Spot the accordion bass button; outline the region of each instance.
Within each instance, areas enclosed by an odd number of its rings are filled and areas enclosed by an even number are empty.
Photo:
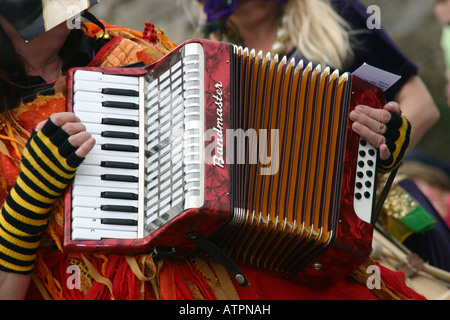
[[[363,138],[360,138],[356,162],[356,174],[354,188],[354,199],[353,204],[356,215],[362,220],[368,223],[372,223],[373,198],[375,183],[375,174],[374,170],[376,163],[377,152],[375,148]]]

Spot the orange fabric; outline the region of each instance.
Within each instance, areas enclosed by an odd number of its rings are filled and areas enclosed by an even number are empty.
[[[164,263],[159,275],[159,281],[160,285],[161,297],[164,300],[174,300],[177,298],[176,291],[174,272],[174,270],[171,263]]]
[[[140,284],[137,278],[128,265],[124,256],[112,255],[107,257],[86,255],[87,259],[98,272],[100,277],[112,280],[112,294],[105,285],[93,280],[80,255],[63,252],[62,244],[63,232],[63,205],[61,200],[54,207],[50,216],[49,225],[43,237],[35,268],[35,272],[52,299],[109,299],[113,297],[117,299],[140,299]],[[65,97],[62,92],[52,96],[39,96],[32,102],[21,105],[12,111],[7,113],[10,119],[2,118],[0,122],[0,146],[4,146],[0,153],[0,203],[2,203],[12,187],[19,172],[20,156],[25,143],[38,123],[48,118],[51,114],[66,111],[66,105]],[[116,58],[109,67],[115,64],[117,66],[138,61],[140,59],[147,63],[156,60],[147,53],[157,49],[147,50],[146,46],[154,46],[143,40],[134,42],[122,37],[115,37],[110,43],[110,48],[106,47],[97,56],[100,61],[107,61],[112,57]],[[66,281],[69,276],[67,272],[69,266],[74,264],[79,266],[82,271],[82,287],[79,291],[68,288]],[[124,28],[111,26],[105,23],[109,31],[120,31],[134,40],[134,37],[141,37],[142,33]],[[93,24],[87,24],[85,28],[86,34],[92,38],[102,30]],[[149,287],[143,292],[143,296],[150,298],[154,296]],[[175,45],[166,41],[164,50],[173,49]],[[114,44],[123,54],[118,54],[110,49]],[[36,286],[32,286],[32,292],[36,292]],[[159,39],[166,39],[162,35]],[[161,57],[166,53],[160,53]],[[56,245],[56,250],[52,245]]]

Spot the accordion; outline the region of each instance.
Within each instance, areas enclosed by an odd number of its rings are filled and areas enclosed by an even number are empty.
[[[67,107],[77,115],[98,142],[79,168],[72,184],[65,197],[64,247],[70,251],[116,253],[144,252],[158,248],[173,248],[177,254],[188,255],[197,249],[191,235],[199,235],[218,248],[235,262],[270,271],[285,277],[298,277],[304,281],[326,286],[344,277],[362,263],[370,255],[374,220],[373,213],[375,194],[377,150],[352,131],[348,113],[359,103],[379,108],[384,105],[384,94],[380,89],[352,75],[293,60],[281,59],[222,42],[194,39],[185,42],[162,59],[149,66],[105,69],[89,67],[70,69],[67,76]]]

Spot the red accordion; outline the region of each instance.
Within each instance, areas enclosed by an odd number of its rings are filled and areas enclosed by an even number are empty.
[[[67,77],[67,108],[77,114],[97,141],[97,145],[80,167],[66,196],[64,245],[67,250],[82,252],[107,252],[116,253],[145,252],[159,247],[174,248],[176,254],[187,255],[197,247],[188,237],[193,234],[206,238],[235,262],[269,270],[285,277],[296,277],[319,286],[326,286],[346,276],[366,259],[371,251],[377,151],[352,131],[348,114],[358,103],[380,108],[384,105],[384,94],[380,89],[352,75],[305,65],[300,61],[281,59],[225,43],[203,40],[189,40],[155,64],[141,68],[78,68],[70,70]]]

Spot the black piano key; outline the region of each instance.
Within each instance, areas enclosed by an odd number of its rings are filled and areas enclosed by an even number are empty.
[[[125,212],[136,213],[138,212],[138,208],[133,206],[117,205],[101,205],[100,209],[103,211]]]
[[[117,225],[118,225],[137,226],[137,222],[136,220],[128,219],[120,219],[108,218],[104,218],[100,220],[102,224]]]
[[[102,150],[114,151],[133,152],[138,152],[139,150],[139,148],[135,146],[129,145],[113,144],[108,143],[101,145],[101,147]]]
[[[128,192],[123,192],[107,191],[103,191],[105,192],[101,192],[101,198],[119,199],[130,200],[138,200],[138,196],[136,193]]]
[[[139,135],[135,133],[131,132],[113,131],[103,131],[101,134],[102,137],[116,138],[129,139],[139,139]]]
[[[134,163],[121,162],[115,161],[101,161],[100,166],[103,167],[115,168],[132,169],[138,169],[138,164]]]
[[[111,125],[128,126],[133,127],[137,127],[139,126],[139,122],[137,120],[127,119],[109,118],[102,118],[102,124]]]
[[[138,182],[138,178],[135,176],[127,175],[109,174],[104,174],[102,175],[101,176],[101,180],[110,181],[131,182]]]
[[[112,101],[103,101],[102,104],[103,107],[117,108],[128,109],[133,109],[137,110],[139,109],[139,105],[135,103],[128,102]]]
[[[139,96],[139,92],[135,90],[126,89],[110,88],[103,88],[102,91],[103,94],[119,95],[124,96]]]

